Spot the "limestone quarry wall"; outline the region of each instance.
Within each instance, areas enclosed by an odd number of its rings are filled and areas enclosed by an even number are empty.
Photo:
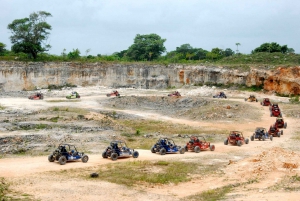
[[[300,67],[281,68],[271,71],[266,71],[252,68],[249,72],[241,72],[237,70],[233,70],[220,67],[209,67],[197,65],[190,66],[186,65],[170,65],[166,66],[162,65],[134,64],[90,63],[62,62],[24,62],[0,61],[0,90],[5,91],[31,90],[37,87],[42,88],[46,88],[50,85],[65,85],[66,83],[84,86],[105,86],[117,88],[122,87],[130,87],[150,89],[166,88],[172,86],[178,87],[186,84],[190,85],[202,83],[235,84],[245,84],[249,86],[254,85],[263,85],[264,89],[283,94],[300,94]]]

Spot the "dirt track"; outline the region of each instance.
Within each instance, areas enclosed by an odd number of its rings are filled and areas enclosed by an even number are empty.
[[[153,154],[148,150],[138,150],[140,154],[139,160],[172,160],[204,160],[209,163],[213,163],[214,160],[226,163],[230,160],[234,161],[232,165],[221,168],[225,173],[224,177],[213,176],[209,176],[203,180],[193,180],[189,182],[176,185],[171,185],[134,188],[130,188],[106,182],[85,181],[81,181],[76,178],[70,178],[66,180],[60,176],[55,176],[56,171],[60,172],[63,170],[77,168],[92,168],[113,162],[108,159],[102,159],[100,155],[89,155],[89,162],[85,164],[80,162],[73,162],[63,166],[53,163],[49,163],[46,156],[32,157],[24,157],[6,158],[0,159],[0,177],[4,177],[13,183],[13,190],[22,189],[22,192],[33,195],[35,198],[43,200],[83,200],[83,194],[86,200],[107,200],[108,197],[113,200],[177,200],[186,196],[230,184],[233,180],[240,181],[243,171],[250,171],[250,161],[263,151],[268,151],[280,147],[285,147],[284,144],[290,142],[294,132],[297,128],[297,119],[285,118],[288,123],[288,129],[284,129],[284,135],[280,138],[276,138],[272,141],[255,141],[241,147],[230,146],[226,146],[221,142],[215,143],[216,149],[214,152],[204,151],[198,154],[192,153],[178,154],[174,154],[163,156],[157,154]],[[241,130],[247,138],[251,136],[255,127],[267,127],[273,123],[275,118],[270,118],[268,107],[263,107],[258,103],[247,103],[252,105],[261,112],[262,116],[258,121],[250,121],[237,124],[233,121],[208,122],[174,118],[165,116],[158,113],[142,111],[126,110],[119,110],[124,113],[133,114],[145,119],[150,119],[159,120],[196,127],[212,127],[216,129]],[[277,193],[273,192],[265,191],[266,186],[272,186],[281,180],[286,175],[293,173],[299,173],[299,169],[294,169],[290,171],[280,169],[271,173],[265,173],[266,179],[262,179],[257,183],[251,184],[245,192],[238,188],[233,192],[229,200],[277,200],[281,199],[290,200],[297,200],[300,193],[293,192],[293,195],[287,192],[281,191]],[[55,104],[44,101],[34,102],[20,98],[3,98],[0,103],[7,107],[18,109],[30,109],[35,110],[53,106]],[[96,107],[109,110],[111,108],[103,108],[94,100],[105,99],[103,95],[97,96],[93,95],[91,96],[83,97],[80,102],[76,102],[76,106],[82,108],[90,108],[92,109]],[[71,103],[65,102],[57,102],[55,106],[67,106]],[[242,98],[237,98],[224,100],[230,102],[231,100],[244,102]],[[132,161],[136,159],[123,159],[116,162]],[[53,100],[56,98],[48,98],[47,100]],[[246,168],[240,171],[240,167]],[[231,171],[237,173],[232,175]],[[259,174],[257,177],[261,178]]]

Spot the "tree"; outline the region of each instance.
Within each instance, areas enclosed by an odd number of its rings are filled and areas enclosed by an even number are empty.
[[[7,46],[5,44],[0,42],[0,56],[4,55],[4,54],[6,51],[5,47]]]
[[[287,53],[289,48],[288,47],[287,45],[280,46],[278,43],[274,42],[270,43],[264,43],[258,47],[253,50],[252,53],[261,52],[267,52],[271,53],[276,52]]]
[[[215,54],[216,56],[217,54],[217,59],[219,59],[223,57],[224,55],[224,51],[222,49],[218,48],[213,48],[211,51],[211,53]]]
[[[229,48],[225,49],[224,53],[225,57],[231,56],[234,55],[234,51]]]
[[[43,44],[48,38],[49,32],[47,31],[51,30],[51,26],[46,22],[46,18],[53,16],[49,13],[44,11],[34,12],[34,13],[30,14],[29,18],[18,19],[14,20],[11,24],[9,24],[7,28],[12,31],[12,35],[10,38],[12,45],[13,43],[12,50],[17,53],[22,52],[29,54],[36,60],[38,54],[49,50],[52,47],[48,44]]]
[[[139,61],[148,60],[152,60],[158,58],[166,49],[164,45],[165,40],[167,39],[162,39],[159,35],[155,34],[142,35],[138,34],[137,34],[134,40],[134,44],[129,47],[126,53],[126,56],[133,60]]]
[[[239,54],[238,46],[242,44],[239,43],[236,43],[237,48],[236,53]]]
[[[73,48],[73,51],[68,53],[68,58],[71,59],[76,59],[80,57],[80,51],[77,49],[74,50]]]

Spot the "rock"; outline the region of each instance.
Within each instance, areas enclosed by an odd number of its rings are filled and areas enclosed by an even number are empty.
[[[97,173],[92,173],[91,172],[90,177],[95,178],[99,177],[99,174]]]

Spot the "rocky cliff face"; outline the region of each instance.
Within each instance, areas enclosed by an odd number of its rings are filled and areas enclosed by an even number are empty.
[[[267,71],[256,69],[252,69],[248,72],[241,72],[237,70],[231,70],[220,67],[216,67],[177,65],[171,65],[167,66],[161,65],[135,64],[117,64],[97,63],[49,62],[45,63],[39,62],[12,62],[0,61],[0,90],[8,91],[31,90],[37,87],[45,88],[49,85],[65,85],[66,83],[84,86],[99,85],[104,86],[108,86],[116,88],[120,87],[151,88],[166,88],[170,86],[181,86],[185,84],[203,84],[207,83],[230,84],[244,84],[249,86],[253,85],[262,86],[263,84],[264,89],[273,91],[283,94],[300,94],[300,67],[286,68],[279,68],[273,71]]]

